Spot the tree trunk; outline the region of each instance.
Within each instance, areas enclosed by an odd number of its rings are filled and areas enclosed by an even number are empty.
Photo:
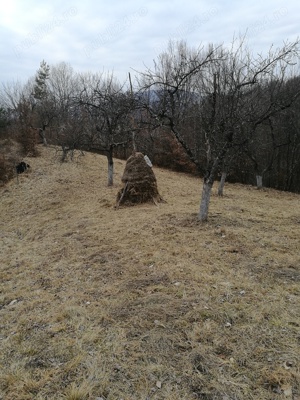
[[[132,139],[133,153],[131,154],[135,155],[137,151],[136,142],[135,136],[135,132],[133,130],[132,132]]]
[[[222,172],[221,179],[219,183],[218,190],[218,194],[219,196],[223,196],[224,187],[226,179],[227,174],[226,172]]]
[[[204,179],[202,194],[200,206],[200,210],[198,216],[198,220],[202,222],[203,222],[207,221],[208,217],[208,213],[210,200],[211,193],[213,185],[213,183],[208,182],[205,180]]]
[[[69,150],[69,148],[65,146],[62,146],[62,153],[63,151],[62,155],[61,160],[62,163],[66,161],[68,152]]]
[[[48,145],[48,144],[45,136],[43,136],[43,144],[46,148]]]
[[[39,134],[42,139],[43,143],[43,144],[46,148],[48,145],[46,138],[45,131],[45,129],[41,128],[39,130]]]
[[[208,169],[205,177],[204,178],[202,194],[200,205],[200,208],[198,216],[198,220],[202,222],[207,221],[208,217],[208,213],[211,194],[212,189],[217,171],[220,164],[224,159],[226,155],[227,150],[227,146],[224,146],[220,154],[214,159],[212,165]],[[209,161],[209,156],[208,159]]]
[[[114,150],[110,149],[107,155],[108,165],[108,186],[113,186],[113,178],[114,168],[113,155],[113,151]]]
[[[261,189],[263,187],[262,180],[262,176],[260,175],[256,175],[256,177],[257,189]]]

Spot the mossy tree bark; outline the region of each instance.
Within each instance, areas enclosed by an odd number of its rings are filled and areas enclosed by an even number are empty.
[[[113,148],[111,147],[108,152],[107,156],[108,164],[108,186],[113,186],[113,179],[114,169],[113,152]]]

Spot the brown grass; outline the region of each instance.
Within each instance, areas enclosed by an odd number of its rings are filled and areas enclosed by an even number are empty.
[[[4,185],[16,175],[16,165],[24,159],[23,157],[24,155],[22,151],[22,146],[17,142],[11,139],[5,138],[7,139],[0,139],[0,187]]]
[[[116,194],[120,186],[125,162],[116,160],[116,182],[120,185],[112,188],[106,187],[106,158],[88,153],[77,162],[60,164],[55,157],[55,150],[40,148],[43,157],[30,159],[31,173],[19,175],[19,183],[14,180],[1,189],[0,222],[0,400],[65,399],[65,400],[105,399],[118,400],[164,399],[165,400],[300,399],[299,354],[300,210],[299,195],[269,190],[258,191],[245,185],[227,185],[223,199],[213,194],[208,224],[198,224],[196,218],[201,189],[201,180],[184,174],[154,168],[160,194],[167,202],[158,206],[149,204],[114,210]]]

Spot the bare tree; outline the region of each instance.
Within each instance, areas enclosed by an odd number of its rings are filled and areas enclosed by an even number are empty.
[[[188,141],[185,139],[182,131],[186,122],[190,117],[189,111],[194,103],[199,101],[198,96],[194,91],[195,76],[202,73],[209,64],[224,56],[210,45],[206,50],[203,46],[198,49],[190,49],[184,41],[178,42],[170,42],[167,51],[159,55],[158,60],[154,62],[154,69],[147,68],[146,72],[141,73],[138,79],[140,88],[143,94],[142,99],[143,106],[147,111],[153,128],[162,126],[169,127],[175,137],[185,150],[188,155],[193,162],[201,168],[199,160],[195,153],[195,149],[190,147]]]
[[[275,160],[274,161],[272,172],[269,177],[269,182],[271,186],[282,190],[286,190],[300,192],[300,183],[299,179],[300,169],[300,119],[299,115],[300,103],[300,98],[298,98],[296,102],[288,109],[284,110],[284,112],[274,118],[273,125],[277,142],[284,144],[279,149]],[[295,91],[297,91],[300,85],[300,77],[298,76],[287,81],[286,90],[292,96]]]
[[[81,81],[82,89],[78,97],[77,102],[86,113],[86,120],[89,121],[88,126],[84,133],[85,141],[84,149],[106,155],[108,162],[108,185],[113,186],[113,176],[114,168],[113,155],[114,149],[119,146],[123,146],[132,140],[132,114],[134,106],[132,95],[130,93],[123,90],[123,86],[119,84],[112,74],[91,75],[83,76]]]
[[[243,150],[253,164],[256,177],[257,188],[263,187],[263,179],[265,175],[271,171],[276,160],[282,151],[282,148],[289,145],[290,139],[285,137],[276,130],[275,124],[278,124],[278,119],[284,115],[284,111],[290,108],[295,102],[300,94],[300,86],[298,80],[292,80],[295,84],[292,90],[287,91],[291,77],[292,70],[291,65],[291,59],[287,58],[285,59],[279,59],[269,72],[268,78],[255,87],[251,93],[251,102],[249,102],[247,109],[247,132]]]
[[[148,107],[150,114],[161,124],[170,126],[174,135],[184,148],[191,159],[201,168],[200,158],[196,148],[192,148],[188,145],[183,133],[184,123],[191,105],[196,109],[200,116],[200,121],[197,134],[203,138],[201,152],[205,154],[206,164],[204,176],[202,195],[198,217],[200,221],[207,221],[212,187],[221,166],[229,153],[239,153],[242,146],[252,138],[254,130],[274,115],[291,105],[298,95],[288,99],[282,103],[282,98],[277,92],[273,92],[267,99],[263,107],[258,105],[256,88],[260,88],[276,76],[281,79],[297,55],[298,41],[285,45],[280,49],[275,50],[271,48],[266,57],[260,55],[253,57],[242,41],[234,41],[230,49],[210,45],[207,49],[195,52],[188,49],[184,44],[170,45],[167,53],[162,54],[154,65],[154,70],[148,70],[142,74],[143,89],[158,88],[161,97],[157,103]]]
[[[12,82],[7,84],[3,84],[1,92],[1,98],[0,100],[8,116],[10,123],[10,138],[13,138],[19,142],[22,146],[24,155],[36,156],[38,153],[36,147],[37,142],[36,139],[36,134],[32,127],[35,117],[33,110],[33,106],[31,94],[32,86],[30,80],[24,85],[19,82]]]

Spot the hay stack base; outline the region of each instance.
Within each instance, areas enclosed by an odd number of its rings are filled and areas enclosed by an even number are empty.
[[[132,205],[150,202],[156,204],[163,201],[158,191],[156,178],[152,169],[146,162],[143,154],[138,152],[128,158],[122,178],[123,186],[119,191],[117,195],[116,207],[123,205]]]

